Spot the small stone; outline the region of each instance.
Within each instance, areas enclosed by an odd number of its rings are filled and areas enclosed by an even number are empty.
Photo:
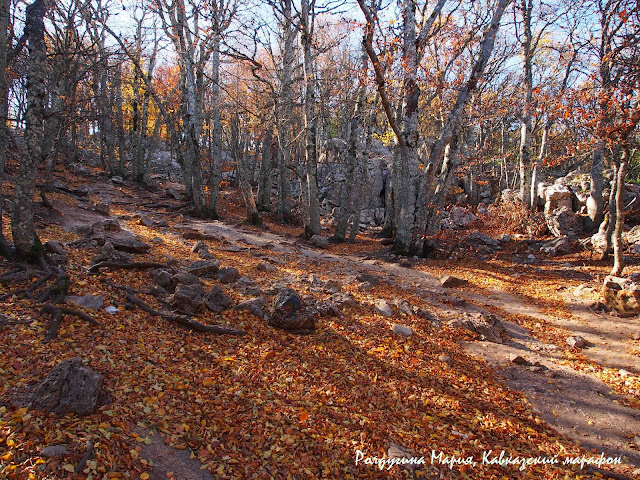
[[[149,242],[155,244],[163,244],[164,242],[164,240],[160,237],[157,236],[150,239]]]
[[[174,275],[172,279],[175,285],[180,284],[190,285],[199,284],[199,280],[198,277],[191,273],[185,272],[179,272]]]
[[[113,176],[112,178],[111,176],[111,181],[116,184],[123,184],[124,182],[123,178],[120,176]]]
[[[219,313],[233,305],[232,300],[227,296],[219,285],[214,285],[210,290],[206,296],[204,300],[205,305],[207,308],[215,313]]]
[[[108,306],[104,308],[107,313],[113,314],[117,313],[119,310],[117,307],[113,306]]]
[[[624,369],[620,369],[619,372],[620,376],[623,377],[623,378],[628,376],[632,373]]]
[[[261,319],[265,319],[266,315],[262,309],[266,302],[266,299],[263,297],[255,297],[242,302],[236,305],[233,309],[240,311],[246,311],[256,316]]]
[[[309,243],[312,245],[318,248],[325,249],[329,247],[329,242],[327,238],[323,236],[319,235],[314,235],[310,238]]]
[[[585,340],[583,337],[579,336],[571,336],[566,339],[566,343],[571,347],[580,348],[584,348],[586,344]]]
[[[453,362],[453,360],[448,355],[442,354],[438,356],[438,360],[443,363],[450,364],[454,363]]]
[[[95,211],[104,215],[109,215],[110,213],[110,205],[101,201],[94,206]]]
[[[510,362],[515,364],[518,365],[529,365],[529,362],[523,357],[519,354],[513,352],[509,354],[509,358]]]
[[[215,276],[215,278],[224,284],[234,283],[239,277],[239,273],[237,269],[233,267],[223,267],[218,270]]]
[[[384,300],[380,300],[375,304],[375,308],[377,312],[388,317],[389,317],[393,316],[393,312],[391,308],[388,303]]]
[[[204,291],[199,283],[197,284],[179,284],[171,298],[171,304],[177,309],[188,314],[195,314],[200,308],[204,299]]]
[[[73,453],[67,447],[63,445],[51,445],[40,449],[40,455],[45,458],[52,458],[62,456],[69,455]]]
[[[272,273],[278,271],[277,267],[274,266],[270,264],[262,262],[261,262],[257,264],[256,269],[261,272],[268,273],[266,272]]]
[[[104,302],[103,297],[98,295],[86,295],[84,296],[65,296],[65,302],[71,302],[88,309],[93,310],[97,310],[103,306]]]
[[[462,279],[449,275],[443,275],[438,278],[442,287],[449,288],[466,284],[467,282],[466,280]]]
[[[411,328],[407,326],[399,324],[393,324],[391,330],[392,328],[393,333],[403,336],[409,336],[413,335],[413,332]]]
[[[220,264],[218,260],[201,260],[193,263],[187,268],[188,272],[194,275],[198,276],[202,276],[210,274],[217,272],[220,268]]]

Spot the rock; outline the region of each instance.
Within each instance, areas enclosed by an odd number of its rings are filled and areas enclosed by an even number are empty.
[[[106,308],[105,306],[105,311],[110,314],[114,314],[118,312],[119,311],[118,307],[112,306],[107,306]]]
[[[380,281],[378,277],[368,273],[362,272],[364,273],[357,274],[356,279],[358,282],[367,283],[373,286],[376,286],[380,284]]]
[[[88,309],[93,310],[97,310],[103,306],[104,300],[102,296],[89,294],[84,296],[65,296],[64,298],[65,302],[71,302]]]
[[[204,300],[204,303],[207,308],[215,313],[219,313],[224,310],[232,306],[233,304],[232,300],[227,296],[219,285],[214,285],[207,294]]]
[[[442,354],[438,356],[438,360],[443,363],[450,364],[454,363],[453,362],[453,360],[448,355]]]
[[[117,235],[119,236],[111,235],[107,236],[106,239],[111,242],[116,250],[124,251],[130,253],[139,254],[143,254],[148,252],[151,248],[151,246],[137,239],[127,232],[127,235]]]
[[[103,261],[112,261],[122,263],[128,263],[133,261],[133,255],[129,254],[129,253],[117,251],[114,246],[111,242],[106,242],[102,247],[99,254],[93,258],[90,264],[94,265]]]
[[[175,282],[172,273],[164,269],[156,269],[151,272],[151,276],[154,283],[159,286],[166,290],[173,291],[175,287],[177,282]]]
[[[169,227],[169,225],[168,221],[164,219],[159,219],[161,220],[156,220],[153,222],[153,226],[158,227],[165,227],[163,228]]]
[[[220,268],[220,262],[217,260],[201,260],[193,263],[187,268],[188,272],[196,276],[203,276],[211,274],[217,272]]]
[[[539,249],[541,253],[554,257],[560,254],[567,254],[571,252],[571,245],[568,236],[563,236],[544,242]]]
[[[395,298],[393,302],[394,305],[405,315],[412,315],[416,314],[416,309],[407,301],[401,298]]]
[[[544,214],[550,214],[555,210],[561,208],[566,208],[572,211],[573,203],[573,193],[567,186],[559,184],[554,184],[554,185],[547,187],[544,192],[545,200]]]
[[[331,279],[326,282],[323,287],[326,292],[332,293],[336,293],[342,290],[342,284],[339,280]]]
[[[469,313],[464,313],[462,318],[449,322],[451,326],[465,329],[478,334],[481,340],[497,343],[503,343],[503,337],[505,330],[499,319],[494,314],[487,314],[480,312],[473,312]]]
[[[457,227],[465,227],[470,225],[476,220],[476,216],[472,212],[466,208],[457,206],[453,206],[449,213],[449,220]]]
[[[344,292],[339,292],[334,294],[329,297],[328,301],[335,305],[339,308],[348,307],[354,307],[358,305],[358,303],[351,294]]]
[[[267,317],[262,308],[266,304],[266,299],[263,297],[255,297],[242,302],[236,305],[233,309],[240,311],[246,311],[256,316],[261,319],[265,319]]]
[[[173,284],[176,285],[178,284],[193,285],[199,284],[199,280],[197,276],[196,276],[191,273],[181,271],[173,275]]]
[[[573,295],[578,298],[583,297],[594,292],[594,288],[589,286],[586,284],[581,284],[573,290]]]
[[[549,229],[552,234],[557,237],[565,236],[576,237],[582,233],[583,227],[583,223],[580,216],[576,215],[572,210],[566,207],[563,207],[555,210],[550,214],[545,215],[546,222]]]
[[[143,226],[150,227],[154,225],[154,224],[153,220],[148,217],[144,216],[140,216],[140,217],[138,220],[138,224]]]
[[[566,339],[566,343],[571,347],[579,348],[580,349],[585,347],[586,343],[584,338],[576,335],[577,336],[571,336]]]
[[[170,299],[171,305],[178,310],[188,314],[195,314],[200,308],[204,299],[204,291],[201,285],[199,284],[179,284]]]
[[[73,453],[67,447],[63,445],[53,445],[42,448],[39,452],[41,457],[47,458],[52,458],[56,457],[69,455]]]
[[[393,333],[403,336],[409,336],[413,335],[413,332],[411,328],[407,326],[399,324],[393,324],[391,330],[392,328]]]
[[[282,290],[278,293],[270,311],[268,324],[273,327],[296,333],[310,333],[315,331],[315,316],[305,313],[305,307],[300,296],[293,290],[288,288]]]
[[[529,365],[529,362],[523,357],[519,354],[513,352],[509,354],[509,358],[510,362],[515,364],[518,365]]]
[[[513,238],[511,235],[507,234],[503,234],[500,238],[499,241],[503,243],[505,243],[509,242],[513,240]]]
[[[384,300],[380,300],[375,304],[375,308],[377,312],[385,316],[389,317],[393,316],[393,312],[391,308],[388,303]]]
[[[151,244],[152,243],[157,245],[165,243],[164,242],[164,240],[160,237],[157,236],[152,238],[149,240]]]
[[[439,276],[439,280],[442,287],[449,288],[466,284],[467,282],[466,280],[458,278],[453,276],[447,275],[441,275],[443,276]]]
[[[494,238],[482,233],[477,231],[473,231],[466,236],[464,240],[465,243],[473,245],[483,244],[483,245],[497,249],[501,248],[500,240]]]
[[[101,201],[94,206],[94,210],[101,214],[105,215],[106,216],[110,215],[110,205]]]
[[[98,400],[104,377],[83,364],[81,358],[71,358],[58,364],[45,379],[36,386],[31,397],[30,408],[45,410],[53,412],[59,415],[64,415],[70,413],[75,413],[79,415],[85,415],[93,413],[98,405]]]
[[[122,177],[120,176],[114,176],[110,179],[113,183],[118,184],[124,184],[124,181]]]
[[[256,269],[261,272],[268,273],[272,273],[278,271],[278,268],[270,264],[262,262],[261,262],[257,264]]]
[[[48,241],[44,243],[44,248],[46,253],[52,254],[63,255],[67,255],[68,252],[65,250],[61,242],[53,241]]]
[[[639,284],[633,282],[629,279],[612,276],[607,276],[604,281],[602,290],[605,305],[610,308],[614,309],[620,313],[640,313],[640,288]]]
[[[115,219],[106,219],[93,223],[89,228],[89,234],[92,234],[100,232],[112,232],[116,233],[121,231],[121,227],[119,221]]]
[[[629,244],[633,244],[640,243],[640,225],[635,225],[630,231],[623,234],[623,236]]]
[[[233,267],[224,267],[219,269],[215,275],[215,278],[223,284],[227,284],[235,282],[239,277],[239,273],[237,269]]]
[[[329,247],[329,243],[328,239],[324,236],[318,235],[313,235],[309,240],[309,244],[318,248],[325,249]]]

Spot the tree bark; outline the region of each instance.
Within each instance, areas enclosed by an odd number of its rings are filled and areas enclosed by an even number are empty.
[[[25,140],[27,151],[20,164],[18,177],[16,181],[14,196],[14,208],[12,220],[12,236],[18,257],[27,261],[34,262],[40,261],[43,257],[43,250],[42,245],[36,233],[33,216],[33,197],[35,190],[37,172],[41,157],[42,142],[44,134],[43,116],[46,95],[45,84],[47,72],[46,44],[44,38],[45,28],[43,19],[46,12],[45,0],[36,0],[26,8],[25,32],[28,36],[28,46],[29,58],[28,65],[27,110],[25,118],[26,123]]]
[[[220,120],[220,38],[219,33],[214,33],[214,45],[212,53],[211,62],[212,69],[211,74],[211,106],[212,110],[211,117],[212,128],[211,135],[211,156],[212,162],[209,183],[210,196],[208,209],[210,217],[216,219],[220,217],[218,203],[222,164],[222,132]]]
[[[7,33],[9,25],[9,0],[0,0],[0,256],[11,257],[12,253],[4,236],[3,229],[3,208],[4,200],[2,192],[4,180],[4,173],[6,162],[6,155],[8,147],[7,127],[8,103],[8,85],[6,69],[7,69],[7,53],[8,42]]]
[[[523,202],[527,205],[532,205],[532,197],[530,196],[531,184],[530,170],[531,168],[531,139],[533,127],[533,82],[532,69],[533,53],[531,23],[533,4],[533,0],[520,0],[520,7],[522,18],[523,33],[524,37],[521,41],[522,53],[524,60],[524,85],[525,93],[524,104],[522,112],[522,119],[519,152],[520,196]]]
[[[260,166],[257,199],[257,207],[260,212],[269,212],[271,208],[271,192],[273,183],[272,149],[274,126],[270,124],[265,130],[264,138],[262,144],[262,157]]]
[[[613,267],[611,271],[611,275],[618,276],[622,274],[624,267],[623,244],[622,235],[625,218],[624,211],[624,202],[625,180],[630,154],[628,145],[622,146],[622,152],[616,178],[616,210],[615,227],[613,233],[614,263]]]

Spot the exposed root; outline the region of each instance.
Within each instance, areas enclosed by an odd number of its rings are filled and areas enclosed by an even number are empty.
[[[45,343],[57,337],[57,330],[63,315],[72,315],[84,320],[96,327],[100,327],[100,324],[91,316],[83,312],[65,307],[55,305],[48,303],[43,306],[42,311],[51,315],[52,319],[46,336],[45,337]]]
[[[89,268],[88,273],[95,273],[99,272],[100,268],[130,269],[145,269],[166,268],[170,268],[168,265],[160,263],[154,262],[121,262],[105,260],[95,264]]]

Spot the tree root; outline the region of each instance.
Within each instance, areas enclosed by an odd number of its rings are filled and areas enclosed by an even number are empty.
[[[206,325],[196,321],[184,315],[179,315],[168,312],[159,311],[152,308],[146,303],[131,293],[126,293],[126,297],[128,301],[147,313],[184,326],[193,330],[205,333],[236,335],[241,336],[246,335],[245,331],[218,325]]]
[[[94,444],[91,440],[87,441],[87,449],[85,453],[81,459],[80,460],[74,471],[74,473],[80,473],[85,467],[87,462],[92,456],[94,452]]]
[[[96,327],[100,327],[100,324],[91,316],[83,312],[65,307],[58,306],[48,303],[43,306],[42,311],[51,315],[52,319],[46,336],[45,337],[45,343],[57,337],[57,330],[63,315],[72,315],[84,320]]]
[[[132,269],[143,269],[166,268],[170,268],[168,265],[160,263],[154,262],[120,262],[114,261],[106,260],[95,264],[89,268],[88,273],[95,273],[99,272],[100,268]]]

